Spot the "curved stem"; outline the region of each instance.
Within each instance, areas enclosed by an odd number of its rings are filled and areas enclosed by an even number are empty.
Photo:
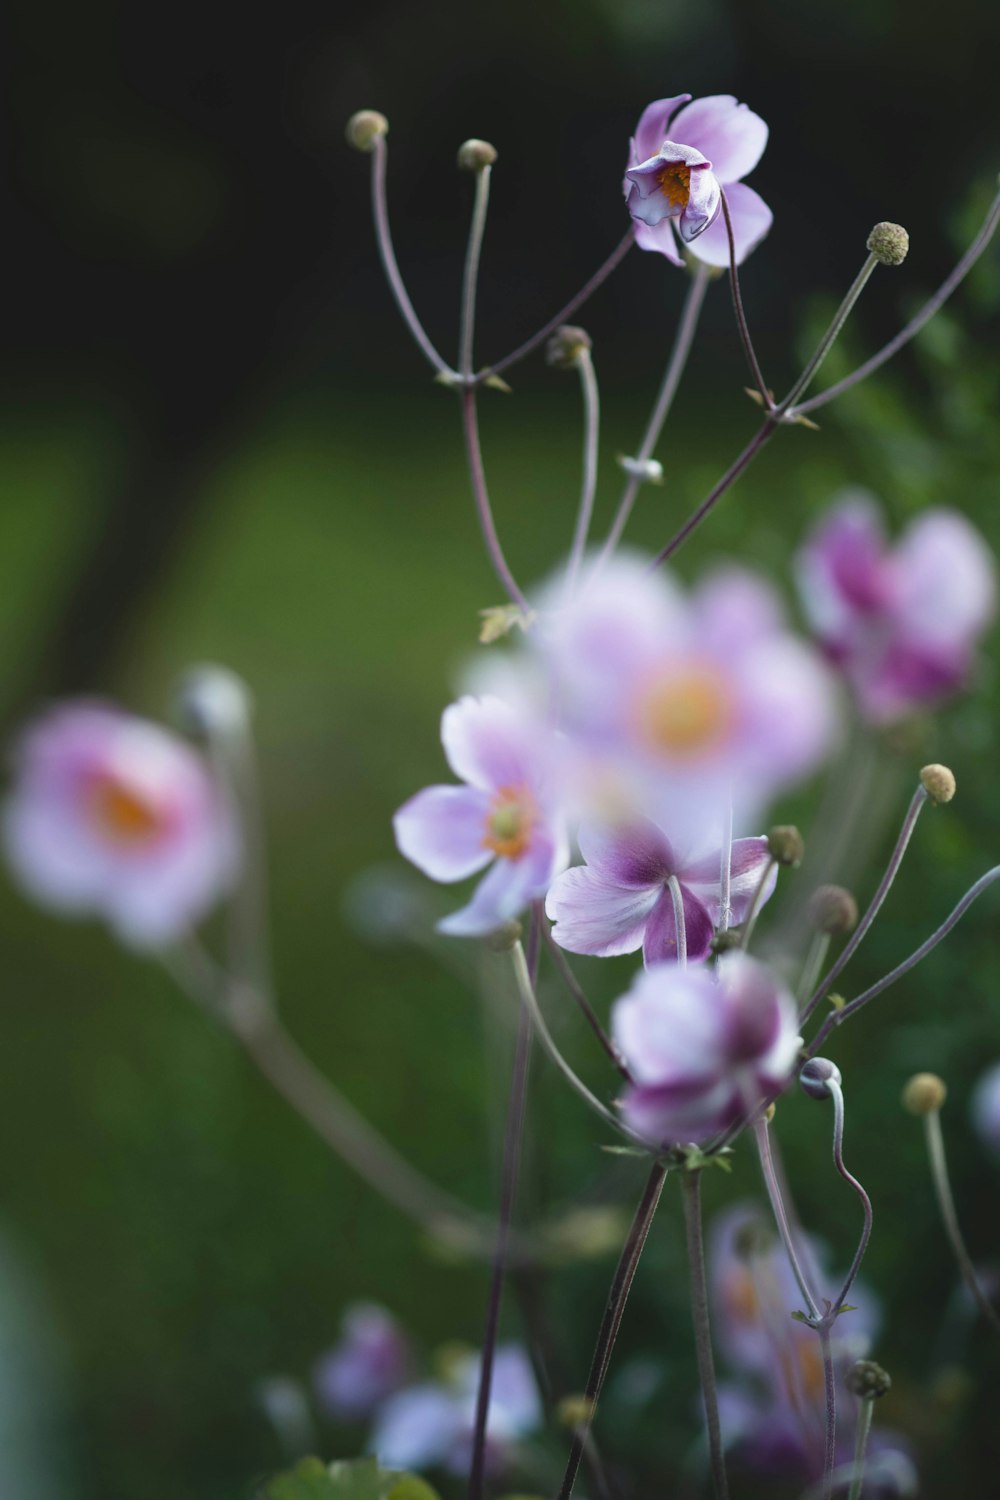
[[[456,378],[456,374],[438,353],[422,326],[406,290],[394,252],[389,225],[386,190],[387,145],[384,137],[378,137],[372,155],[371,191],[377,246],[389,286],[398,308],[415,341],[430,364],[451,384]]]
[[[817,983],[821,969],[825,963],[831,940],[831,935],[824,932],[817,932],[813,935],[796,990],[796,996],[801,1010]]]
[[[740,946],[745,951],[747,950],[763,903],[766,885],[772,871],[776,865],[776,861],[772,857],[765,864],[751,901],[743,927]]]
[[[487,165],[476,170],[475,193],[463,279],[460,325],[460,346],[459,371],[463,380],[469,380],[473,372],[473,348],[478,272],[488,207],[492,167]]]
[[[719,500],[741,475],[778,429],[777,423],[769,417],[694,512],[656,556],[650,567],[654,569],[671,558],[712,510]]]
[[[833,1155],[837,1171],[855,1192],[862,1203],[864,1219],[862,1234],[850,1268],[843,1285],[833,1305],[834,1316],[846,1301],[867,1249],[873,1222],[873,1215],[871,1201],[864,1187],[847,1169],[843,1159],[844,1100],[841,1085],[834,1079],[829,1079],[826,1084],[833,1100],[834,1110]]]
[[[462,389],[460,398],[462,411],[463,430],[472,490],[488,555],[496,573],[509,598],[524,612],[529,612],[528,601],[515,580],[504,555],[496,530],[486,482],[479,435],[476,390],[473,384]]]
[[[546,920],[541,929],[547,946],[563,981],[610,1061],[625,1081],[631,1084],[632,1076],[624,1059],[600,1021],[570,965],[563,950],[556,941]]]
[[[805,368],[779,406],[778,413],[787,414],[795,401],[809,386],[843,328],[861,293],[879,262],[874,254],[870,253],[864,263]]]
[[[795,408],[794,415],[807,413],[823,406],[866,378],[899,352],[926,324],[949,298],[987,247],[1000,221],[1000,193],[993,200],[982,226],[968,249],[945,280],[924,306],[891,341],[856,370],[826,390]]]
[[[542,344],[561,325],[568,321],[573,315],[603,283],[624,258],[634,242],[634,230],[631,225],[615,249],[584,286],[569,302],[536,333],[510,353],[479,372],[475,379],[475,384],[481,384],[491,376],[499,374],[524,358]]]
[[[730,209],[726,193],[721,189],[721,205],[728,240],[730,281],[735,314],[740,338],[748,365],[755,385],[765,412],[774,408],[773,398],[764,380],[752,341],[742,299],[736,255],[735,241]]]
[[[671,408],[692,347],[706,293],[711,277],[707,267],[700,265],[691,278],[670,357],[657,398],[636,457],[636,469],[651,458]],[[612,526],[603,545],[598,565],[602,565],[616,548],[629,518],[642,481],[640,472],[631,472],[628,477]]]
[[[981,1287],[972,1261],[961,1233],[950,1183],[939,1112],[934,1110],[924,1116],[925,1133],[932,1178],[943,1223],[964,1282],[983,1315],[996,1331],[1000,1333],[1000,1317]]]
[[[584,434],[581,491],[576,525],[566,572],[566,592],[572,594],[586,546],[592,516],[597,480],[600,415],[599,391],[590,350],[581,349],[575,362],[579,371],[584,408]]]
[[[754,1124],[754,1132],[766,1188],[776,1223],[789,1263],[806,1304],[806,1309],[811,1319],[818,1319],[820,1315],[819,1303],[810,1286],[800,1260],[790,1227],[780,1186],[771,1156],[767,1120],[761,1119]]]
[[[717,1500],[728,1500],[728,1487],[721,1431],[711,1338],[701,1210],[700,1171],[686,1171],[682,1177],[683,1196],[693,1324],[699,1377],[704,1401],[714,1495]]]
[[[667,882],[671,897],[675,924],[677,957],[677,962],[681,968],[686,967],[687,959],[686,924],[684,909],[683,894],[677,876],[670,875]]]
[[[732,788],[730,787],[724,811],[720,856],[720,914],[719,931],[723,933],[728,931],[732,915],[731,906],[732,854],[733,832],[733,803]]]

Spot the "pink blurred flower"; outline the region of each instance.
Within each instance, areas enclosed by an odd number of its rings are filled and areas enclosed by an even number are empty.
[[[553,755],[548,736],[530,720],[496,697],[465,697],[445,711],[442,721],[442,739],[448,763],[465,786],[431,786],[416,794],[395,814],[394,827],[399,850],[433,880],[458,881],[492,865],[467,905],[438,924],[440,930],[454,935],[484,935],[520,914],[530,902],[544,895],[554,874],[566,862],[568,851],[553,790]]]
[[[385,1308],[373,1303],[354,1303],[345,1310],[340,1341],[318,1361],[312,1376],[321,1404],[337,1419],[353,1421],[369,1416],[374,1409],[406,1381],[411,1361],[409,1344],[398,1322]]]
[[[635,952],[641,945],[646,966],[677,957],[677,935],[670,878],[677,879],[683,904],[687,959],[695,961],[707,958],[720,916],[721,884],[721,852],[717,849],[694,859],[679,853],[658,827],[646,819],[607,829],[594,826],[582,828],[578,839],[586,864],[563,872],[553,883],[546,902],[547,915],[556,924],[553,935],[562,947],[572,952],[606,956]],[[766,837],[737,840],[732,844],[730,910],[733,922],[743,921],[770,857]],[[777,870],[774,866],[764,896],[773,893]]]
[[[67,914],[102,914],[122,940],[134,947],[159,947],[182,935],[231,885],[238,869],[238,835],[233,816],[201,758],[188,744],[151,723],[94,700],[75,700],[54,707],[24,732],[15,750],[15,781],[3,812],[3,836],[9,863],[17,880],[38,902]]]
[[[934,705],[959,690],[968,678],[977,641],[993,618],[996,606],[996,571],[993,556],[977,531],[956,510],[926,510],[907,527],[894,549],[887,544],[878,507],[868,495],[850,496],[832,509],[810,537],[799,556],[798,571],[803,608],[826,652],[848,679],[863,714],[876,723],[888,723],[912,711]]]
[[[701,1142],[738,1119],[764,1097],[782,1088],[792,1073],[801,1039],[795,1002],[769,969],[742,953],[731,953],[720,959],[714,974],[705,969],[661,963],[641,972],[627,995],[616,1002],[612,1012],[612,1034],[635,1082],[620,1099],[624,1119],[634,1131],[652,1143]]]
[[[636,227],[636,242],[642,249],[659,251],[678,266],[684,263],[678,249],[684,249],[711,266],[729,266],[729,241],[720,208],[722,188],[726,193],[732,220],[737,262],[741,263],[771,228],[772,213],[757,193],[740,180],[757,165],[767,142],[768,128],[761,118],[731,96],[721,95],[694,100],[686,94],[653,102],[642,114],[632,140],[624,187],[627,205]],[[674,242],[675,229],[681,243]]]

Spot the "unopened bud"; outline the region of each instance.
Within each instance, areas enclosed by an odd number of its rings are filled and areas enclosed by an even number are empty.
[[[842,1078],[839,1068],[828,1059],[817,1057],[804,1064],[799,1075],[800,1085],[809,1097],[819,1100],[827,1098],[830,1092],[829,1084],[840,1085]]]
[[[832,936],[845,934],[853,930],[858,920],[858,910],[856,901],[852,894],[843,887],[830,884],[818,887],[810,898],[809,907],[809,917],[811,924],[816,931]]]
[[[522,927],[519,921],[511,920],[494,929],[485,939],[488,949],[499,954],[511,951],[519,941],[522,935]]]
[[[774,1120],[776,1113],[776,1103],[772,1101],[768,1105],[764,1111],[763,1116],[764,1121],[769,1124]]]
[[[462,171],[479,172],[495,163],[498,156],[496,148],[487,141],[472,138],[462,143],[457,155],[457,164]]]
[[[215,739],[245,732],[249,724],[252,706],[248,689],[239,676],[226,667],[210,664],[202,664],[190,668],[182,678],[177,691],[176,710],[182,726],[190,733],[204,739]]]
[[[742,931],[738,928],[729,928],[725,931],[719,931],[714,934],[711,945],[711,952],[717,956],[732,950],[742,949]]]
[[[583,328],[570,325],[562,325],[548,340],[546,346],[546,360],[549,365],[556,368],[571,368],[576,364],[582,354],[588,353],[592,346],[591,338]]]
[[[845,1385],[850,1392],[861,1399],[876,1399],[885,1395],[891,1387],[891,1378],[885,1369],[872,1360],[862,1359],[855,1362],[845,1377]]]
[[[943,1080],[937,1075],[930,1073],[917,1073],[906,1083],[902,1095],[902,1103],[907,1110],[916,1115],[927,1115],[938,1111],[944,1104],[947,1094],[947,1089]]]
[[[800,864],[805,852],[804,841],[798,829],[793,825],[777,825],[770,829],[767,836],[769,853],[776,862],[784,866],[796,867]]]
[[[937,763],[924,766],[920,773],[920,780],[928,795],[935,803],[942,804],[950,802],[956,793],[956,782],[954,774],[948,767]]]
[[[905,260],[909,246],[909,237],[907,231],[901,226],[891,222],[884,221],[876,224],[868,237],[867,247],[880,263],[887,266],[898,266]]]
[[[560,1423],[571,1429],[588,1426],[592,1419],[596,1408],[596,1402],[585,1394],[581,1393],[563,1397],[556,1406],[556,1416]]]
[[[348,144],[358,151],[369,153],[374,150],[377,141],[388,133],[388,120],[380,112],[372,110],[361,110],[352,115],[347,124],[345,133]]]
[[[641,460],[632,456],[618,455],[618,464],[630,477],[637,478],[639,481],[659,485],[663,483],[663,468],[661,463],[654,459]]]

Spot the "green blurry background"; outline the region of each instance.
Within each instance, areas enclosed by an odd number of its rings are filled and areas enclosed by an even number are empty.
[[[253,687],[267,810],[277,979],[289,1027],[352,1099],[432,1176],[485,1209],[493,1198],[509,1007],[481,1001],[434,953],[366,938],[348,912],[357,874],[395,861],[389,815],[411,791],[442,775],[437,717],[475,640],[478,608],[498,601],[466,491],[454,399],[430,382],[381,285],[367,214],[367,163],[343,146],[343,120],[362,105],[391,117],[390,194],[398,248],[418,308],[450,352],[470,188],[452,164],[461,139],[484,135],[500,147],[483,271],[480,355],[497,356],[540,324],[591,272],[624,231],[619,182],[627,139],[642,106],[665,93],[734,91],[771,122],[771,147],[752,180],[776,211],[773,235],[745,268],[745,295],[767,377],[785,386],[861,261],[872,222],[898,218],[913,236],[909,262],[876,277],[831,368],[840,373],[889,335],[943,277],[976,227],[995,184],[995,7],[824,0],[581,0],[501,6],[370,4],[362,14],[302,0],[270,8],[11,3],[5,23],[9,184],[0,431],[0,700],[7,731],[54,693],[102,691],[154,716],[167,713],[176,676],[193,660],[227,662]],[[238,1500],[286,1457],[258,1402],[260,1381],[280,1373],[305,1381],[351,1298],[384,1300],[424,1344],[480,1338],[486,1273],[430,1254],[414,1230],[331,1157],[157,969],[117,950],[96,926],[62,926],[2,886],[4,996],[0,1054],[0,1346],[10,1346],[0,1382],[20,1500]],[[948,946],[837,1042],[848,1088],[849,1162],[873,1193],[877,1225],[865,1271],[886,1301],[879,1355],[897,1377],[888,1418],[919,1444],[929,1495],[994,1495],[998,1356],[981,1331],[965,1332],[913,1122],[897,1106],[900,1084],[918,1067],[944,1072],[958,1196],[974,1255],[996,1254],[998,1174],[966,1124],[970,1084],[1000,1053],[996,901],[987,896]],[[684,573],[734,551],[783,579],[797,541],[838,488],[854,482],[882,494],[897,525],[929,502],[960,505],[996,545],[998,265],[995,249],[912,353],[824,415],[821,432],[790,431],[773,445],[682,558]],[[870,891],[921,762],[948,760],[962,788],[954,807],[925,815],[903,878],[850,976],[857,990],[913,948],[997,855],[995,676],[988,642],[976,695],[882,755],[858,892]],[[537,577],[566,545],[575,504],[579,440],[576,384],[535,359],[512,373],[515,394],[483,399],[484,445],[499,524],[516,574]],[[662,1383],[643,1410],[620,1396],[603,1433],[610,1453],[639,1470],[639,1494],[665,1493],[684,1467],[696,1429],[677,1205],[670,1190],[624,1328],[620,1357],[659,1359]],[[753,430],[725,282],[712,289],[699,345],[660,452],[668,484],[642,494],[633,537],[661,544]],[[598,528],[617,500],[616,453],[636,447],[683,296],[683,276],[636,252],[585,313],[606,405]],[[601,1159],[599,1130],[538,1063],[524,1210],[637,1198],[642,1168]],[[780,1107],[803,1215],[848,1258],[858,1230],[855,1202],[829,1169],[826,1113],[798,1097]],[[551,1280],[549,1314],[570,1390],[582,1382],[613,1256],[571,1264]],[[753,1160],[741,1149],[731,1181],[708,1184],[714,1202],[757,1191]],[[610,1085],[571,1016],[559,1035],[596,1087]],[[584,970],[602,1005],[631,971],[609,963]],[[428,930],[447,897],[412,884]],[[357,1447],[361,1435],[319,1429],[327,1455]],[[809,826],[808,794],[775,811]]]

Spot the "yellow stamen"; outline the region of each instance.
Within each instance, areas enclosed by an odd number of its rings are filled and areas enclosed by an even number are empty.
[[[734,708],[728,683],[721,671],[712,664],[699,663],[680,666],[657,675],[642,694],[637,705],[637,721],[640,735],[651,749],[679,759],[694,758],[712,749],[725,739],[733,724]]]
[[[89,791],[88,802],[90,814],[105,836],[118,843],[133,845],[149,841],[163,829],[163,817],[161,811],[133,787],[111,777],[105,777],[96,781]]]
[[[518,858],[528,847],[533,826],[537,817],[537,806],[527,787],[501,787],[492,800],[486,822],[486,830],[482,842],[484,847],[491,849],[499,856],[510,859]]]
[[[689,200],[691,168],[682,162],[668,163],[655,175],[660,191],[674,210],[681,210],[687,206]]]

